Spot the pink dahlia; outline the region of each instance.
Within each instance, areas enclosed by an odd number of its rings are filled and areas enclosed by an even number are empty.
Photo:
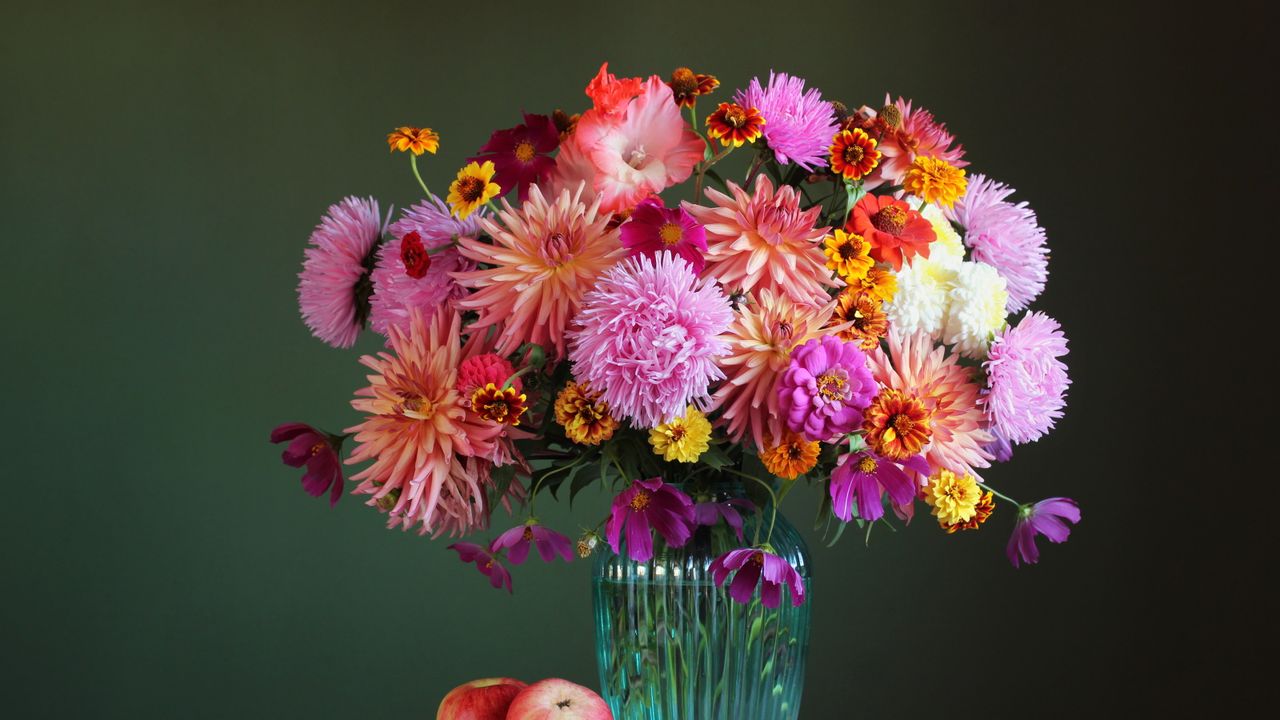
[[[726,288],[748,292],[767,289],[802,303],[824,303],[828,300],[827,288],[835,286],[821,246],[829,228],[814,226],[822,207],[816,206],[807,210],[800,209],[800,196],[794,187],[784,185],[775,192],[771,179],[762,174],[757,177],[754,190],[750,195],[742,188],[731,182],[729,187],[732,197],[711,189],[706,189],[706,196],[713,204],[709,207],[686,203],[682,206],[705,226],[707,237],[707,275],[720,281]]]
[[[857,429],[863,422],[862,412],[879,391],[867,365],[867,358],[857,342],[847,342],[830,335],[808,341],[792,351],[790,365],[778,382],[779,407],[786,417],[790,431],[801,433],[810,441],[829,441]]]
[[[704,254],[707,249],[706,233],[703,227],[683,208],[667,209],[659,197],[650,197],[638,204],[627,222],[620,227],[621,242],[634,256],[639,254],[653,256],[664,250],[671,250],[691,264],[696,273],[701,273],[705,266]]]
[[[374,289],[370,302],[370,328],[386,337],[392,325],[407,329],[411,310],[415,309],[429,315],[442,305],[465,296],[468,292],[453,280],[452,273],[473,269],[475,265],[464,260],[456,249],[449,248],[429,254],[421,235],[416,230],[379,247],[375,266],[371,276]]]
[[[653,76],[646,83],[642,92],[628,103],[617,118],[606,117],[603,113],[588,112],[579,120],[572,139],[595,166],[594,188],[601,198],[601,208],[608,212],[620,212],[630,209],[643,199],[689,178],[695,165],[702,159],[706,143],[689,128],[673,98],[671,90],[659,77]]]
[[[892,185],[902,185],[912,163],[917,156],[932,156],[945,161],[955,168],[967,167],[968,162],[963,160],[964,150],[962,145],[954,145],[954,138],[947,130],[945,124],[937,122],[929,111],[921,107],[912,108],[912,102],[899,97],[894,105],[902,121],[894,128],[889,128],[884,134],[878,146],[882,156],[879,166],[864,183],[865,188],[872,189],[886,182]],[[885,106],[890,105],[890,96],[886,93]]]
[[[465,259],[488,267],[457,273],[455,279],[476,291],[454,303],[459,309],[477,311],[479,316],[468,329],[498,328],[494,351],[504,356],[513,354],[527,341],[551,350],[556,359],[565,356],[565,332],[572,317],[579,311],[582,297],[604,271],[624,256],[616,229],[609,229],[610,215],[598,213],[598,204],[585,205],[579,192],[562,191],[558,196],[547,197],[534,185],[527,201],[515,209],[506,199],[497,219],[484,218],[480,223],[492,242],[467,237],[459,238],[459,250]]]
[[[654,257],[630,257],[605,273],[583,299],[582,310],[575,319],[575,329],[568,332],[574,378],[602,391],[602,399],[617,417],[630,419],[636,427],[651,428],[683,413],[690,404],[704,405],[709,398],[708,385],[725,377],[715,362],[728,351],[728,343],[721,335],[733,320],[733,311],[724,293],[716,283],[698,279],[687,262],[665,251]]]
[[[826,166],[828,158],[828,150],[838,129],[838,124],[832,105],[823,99],[818,88],[805,89],[805,80],[785,73],[776,74],[771,71],[768,86],[762,86],[759,78],[753,78],[746,89],[735,93],[735,102],[746,108],[756,108],[765,119],[763,133],[769,148],[780,163],[794,163],[810,171]]]
[[[372,263],[372,253],[384,231],[385,221],[381,218],[377,200],[348,197],[333,206],[312,233],[306,250],[298,290],[300,311],[304,321],[316,337],[335,347],[351,347],[364,323],[370,289],[368,277]]]
[[[881,385],[918,398],[931,413],[929,420],[932,435],[922,454],[934,471],[945,468],[957,474],[966,473],[978,476],[974,468],[989,467],[992,456],[984,447],[995,439],[985,428],[986,420],[979,404],[980,387],[973,381],[973,370],[960,364],[958,355],[948,354],[945,346],[935,346],[928,333],[920,332],[905,336],[891,329],[888,339],[888,354],[878,347],[870,354],[869,359],[873,374]]]
[[[1047,280],[1048,252],[1044,230],[1038,225],[1036,215],[1025,201],[1015,204],[1005,200],[1014,190],[981,174],[975,174],[969,182],[965,193],[947,213],[948,218],[964,227],[964,241],[972,250],[973,259],[993,266],[1006,281],[1008,292],[1006,310],[1011,313],[1025,309],[1043,290]]]
[[[1066,391],[1070,384],[1066,366],[1059,358],[1067,354],[1067,341],[1057,321],[1041,313],[1029,312],[1019,323],[998,333],[992,343],[987,360],[982,364],[987,373],[990,390],[980,401],[997,436],[1005,438],[1014,443],[1025,443],[1037,440],[1051,429],[1064,412]]]
[[[681,547],[690,539],[695,525],[693,500],[677,488],[666,484],[658,477],[647,480],[635,480],[629,488],[614,498],[610,515],[605,528],[607,541],[615,553],[621,554],[622,542],[625,533],[627,556],[638,562],[646,562],[654,556],[652,531],[657,530],[669,547]]]

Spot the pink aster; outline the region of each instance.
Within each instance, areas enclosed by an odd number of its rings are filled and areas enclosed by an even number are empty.
[[[794,163],[811,171],[827,165],[829,147],[839,127],[831,104],[823,99],[818,88],[805,89],[805,80],[788,74],[771,72],[767,86],[762,86],[759,78],[752,79],[747,88],[736,93],[735,102],[744,107],[758,109],[766,121],[763,132],[769,148],[780,163]]]
[[[832,472],[829,490],[834,514],[844,522],[852,521],[855,505],[858,518],[871,522],[884,516],[882,496],[887,493],[892,504],[902,512],[911,505],[916,496],[918,487],[915,480],[902,468],[907,468],[922,476],[930,475],[928,463],[918,454],[899,463],[879,456],[869,451],[863,451],[842,456],[836,469]]]
[[[682,547],[692,535],[695,520],[693,501],[683,492],[663,482],[659,477],[647,480],[637,480],[628,488],[614,498],[610,516],[606,524],[606,539],[615,553],[621,554],[622,540],[625,532],[627,554],[633,561],[646,562],[654,556],[652,532],[656,530],[669,547]]]
[[[702,160],[705,147],[703,139],[689,128],[672,97],[671,89],[657,76],[652,76],[645,84],[643,91],[620,110],[616,119],[597,112],[587,112],[578,122],[573,137],[575,144],[590,160],[595,169],[594,188],[601,200],[601,209],[609,213],[629,210],[645,198],[689,178],[695,165]]]
[[[801,433],[810,441],[829,441],[857,429],[863,422],[862,412],[880,390],[867,366],[867,357],[860,347],[860,343],[843,341],[830,335],[812,339],[792,351],[790,365],[778,381],[777,388],[779,407],[786,418],[788,428],[793,432]]]
[[[962,145],[954,145],[954,137],[948,132],[945,124],[937,122],[931,112],[921,107],[913,107],[911,102],[900,97],[894,104],[903,118],[898,128],[888,130],[882,137],[878,148],[881,152],[880,164],[868,179],[864,180],[864,187],[872,189],[882,184],[901,185],[912,163],[917,156],[934,156],[958,168],[967,166]],[[890,96],[886,93],[885,105],[890,105]]]
[[[728,352],[728,343],[721,335],[733,321],[733,310],[718,284],[697,278],[688,262],[665,250],[655,257],[631,257],[606,272],[583,298],[581,310],[568,334],[574,378],[602,391],[602,398],[616,417],[630,419],[635,426],[648,429],[683,413],[690,404],[703,406],[709,398],[708,385],[725,377],[715,362]]]
[[[1012,565],[1016,568],[1020,566],[1020,561],[1030,564],[1038,563],[1039,551],[1035,543],[1036,535],[1042,535],[1052,542],[1057,543],[1065,542],[1071,533],[1068,523],[1075,524],[1081,520],[1081,514],[1078,504],[1070,498],[1056,497],[1040,501],[1032,505],[1022,506],[1019,510],[1019,515],[1006,549],[1006,554]]]
[[[966,192],[947,213],[948,218],[964,227],[964,241],[972,250],[972,259],[993,266],[1006,281],[1008,290],[1007,311],[1013,313],[1026,308],[1044,289],[1047,279],[1048,252],[1044,229],[1039,226],[1034,212],[1025,201],[1015,204],[1006,200],[1014,190],[981,174],[976,174],[969,180]]]
[[[495,131],[485,145],[481,147],[477,156],[467,159],[476,162],[493,161],[496,170],[495,181],[501,188],[504,194],[515,188],[521,202],[525,201],[530,184],[543,182],[555,167],[556,161],[548,155],[559,146],[559,133],[550,116],[524,113],[524,123],[508,129]]]
[[[1017,324],[999,332],[991,344],[987,360],[983,363],[990,390],[980,401],[997,435],[1015,443],[1025,443],[1037,440],[1051,429],[1065,408],[1065,394],[1070,384],[1066,366],[1059,358],[1067,354],[1067,341],[1057,321],[1041,313],[1029,312]]]
[[[690,263],[696,273],[701,273],[706,263],[704,255],[707,249],[706,233],[701,224],[682,208],[667,209],[660,198],[650,197],[639,203],[631,215],[630,220],[620,227],[621,244],[628,249],[631,255],[655,255],[663,250],[671,250]]]
[[[771,180],[761,173],[751,194],[730,181],[728,187],[732,197],[709,188],[705,195],[713,204],[709,207],[686,203],[682,206],[705,227],[707,238],[707,274],[731,290],[746,292],[768,290],[801,303],[824,304],[829,300],[827,288],[835,286],[821,246],[829,228],[814,226],[822,207],[816,206],[804,211],[800,206],[800,195],[795,188],[785,185],[775,190]]]
[[[381,218],[377,200],[349,197],[332,206],[312,233],[306,250],[298,290],[300,312],[305,323],[316,337],[335,347],[351,347],[364,323],[370,289],[368,277],[372,263],[372,252],[384,231],[385,221]]]
[[[483,546],[467,542],[457,542],[446,547],[457,552],[461,561],[465,563],[474,564],[479,572],[490,580],[492,587],[496,589],[504,587],[511,593],[512,589],[512,579],[510,573],[497,556]]]
[[[453,216],[448,205],[439,198],[433,195],[407,208],[389,228],[390,234],[397,239],[401,239],[410,233],[417,232],[426,248],[432,250],[442,248],[455,242],[458,237],[476,237],[481,233],[480,220],[487,216],[488,211],[483,207],[461,220]]]
[[[980,387],[974,382],[973,369],[960,364],[958,354],[948,354],[945,346],[935,345],[929,334],[922,332],[906,335],[891,329],[887,339],[888,353],[878,347],[869,354],[869,361],[873,375],[881,385],[918,397],[930,412],[931,440],[922,453],[933,471],[944,468],[956,473],[978,474],[975,468],[989,467],[992,456],[985,447],[995,439],[986,429],[986,419],[979,403]]]
[[[371,276],[374,289],[370,302],[370,328],[386,337],[393,325],[407,331],[411,309],[417,309],[429,315],[443,305],[466,296],[468,291],[454,280],[451,273],[472,270],[474,265],[464,259],[455,248],[449,248],[429,254],[420,232],[412,231],[402,237],[396,238],[378,248],[375,266]]]
[[[805,598],[804,580],[791,564],[777,555],[762,548],[740,548],[728,552],[716,558],[708,567],[717,586],[722,586],[732,572],[737,571],[729,589],[729,595],[735,602],[748,605],[754,597],[757,585],[761,585],[761,602],[766,608],[775,609],[780,606],[782,586],[788,587],[794,607],[802,605]]]
[[[552,562],[558,554],[566,562],[570,562],[574,554],[573,543],[568,537],[534,521],[528,523],[516,526],[499,535],[490,545],[490,550],[495,553],[505,550],[511,563],[517,565],[522,564],[527,557],[531,546],[535,546],[543,562]]]

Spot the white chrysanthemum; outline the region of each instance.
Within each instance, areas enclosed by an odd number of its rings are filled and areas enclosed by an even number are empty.
[[[921,213],[922,217],[930,222],[935,232],[936,239],[930,246],[930,259],[940,260],[945,263],[954,264],[964,260],[966,249],[961,236],[944,214],[936,205],[928,204]]]
[[[996,332],[1006,327],[1006,306],[1008,294],[1006,281],[994,267],[980,262],[962,262],[955,271],[942,328],[942,342],[953,344],[962,355],[976,359],[985,359],[992,339]]]
[[[956,271],[962,264],[965,250],[960,237],[950,226],[940,211],[932,212],[929,206],[923,216],[931,221],[938,239],[931,243],[929,259],[917,256],[896,273],[897,287],[893,301],[883,306],[891,325],[904,335],[922,331],[938,339],[942,332]]]

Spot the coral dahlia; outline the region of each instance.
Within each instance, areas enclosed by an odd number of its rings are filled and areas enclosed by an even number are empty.
[[[886,94],[885,107],[880,114],[892,120],[881,140],[879,148],[882,153],[880,165],[866,184],[869,190],[886,182],[892,185],[902,185],[916,156],[933,156],[956,168],[965,167],[963,145],[954,145],[954,138],[947,130],[945,124],[938,123],[930,112],[900,97],[895,103],[890,103],[890,96]]]

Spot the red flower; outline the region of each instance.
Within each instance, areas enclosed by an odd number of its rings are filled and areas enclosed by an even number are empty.
[[[870,255],[874,260],[891,265],[895,271],[901,270],[904,260],[909,264],[913,256],[929,257],[929,244],[935,240],[935,234],[930,222],[908,206],[906,202],[887,196],[869,195],[863,197],[855,206],[846,226],[846,230],[863,236],[871,245]]]
[[[496,170],[495,181],[505,193],[516,187],[521,203],[526,199],[529,185],[545,181],[555,167],[555,160],[547,155],[558,147],[560,135],[556,125],[549,116],[524,113],[524,123],[509,129],[495,131],[476,157],[469,158],[468,162],[492,161]]]
[[[431,259],[422,241],[420,234],[415,231],[411,231],[402,238],[400,251],[403,264],[407,275],[416,279],[420,279],[426,275],[431,265]]]

